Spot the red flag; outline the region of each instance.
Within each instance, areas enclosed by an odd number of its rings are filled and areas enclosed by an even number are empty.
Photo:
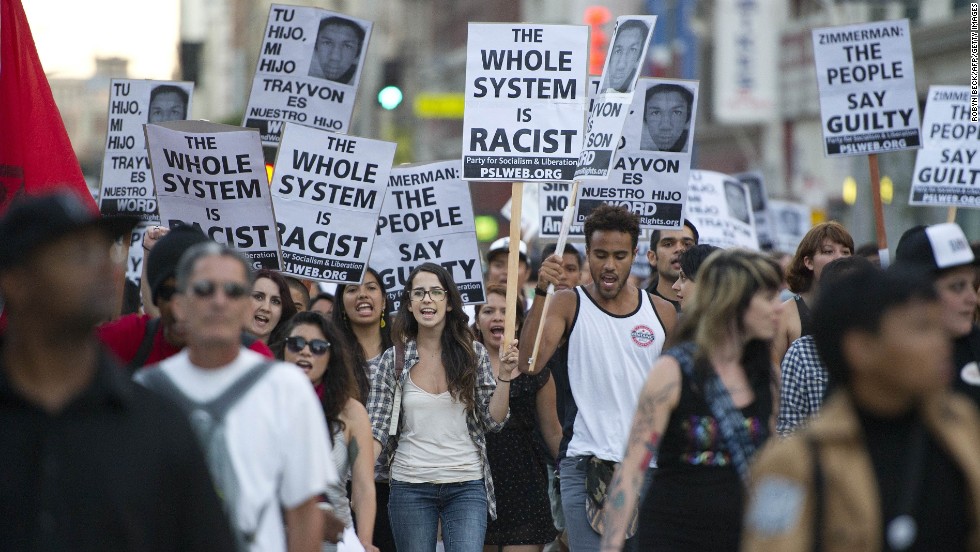
[[[20,0],[0,0],[0,213],[4,212],[11,199],[20,194],[35,194],[66,187],[76,191],[97,212],[97,207],[88,189],[38,57],[34,41]]]

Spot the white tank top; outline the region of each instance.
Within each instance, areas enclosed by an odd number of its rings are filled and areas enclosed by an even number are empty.
[[[566,456],[596,456],[602,459],[618,462],[622,460],[638,397],[650,369],[660,354],[666,339],[666,332],[647,292],[637,289],[640,296],[639,306],[633,313],[626,315],[613,315],[599,307],[583,287],[577,287],[577,309],[568,341],[568,374],[570,387],[577,409],[572,436]]]
[[[391,469],[391,479],[409,483],[454,483],[483,479],[482,462],[479,450],[469,434],[466,422],[465,405],[453,400],[449,391],[436,395],[427,392],[416,385],[409,375],[403,388],[403,424]]]

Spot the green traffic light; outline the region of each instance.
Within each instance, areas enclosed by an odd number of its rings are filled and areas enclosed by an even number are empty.
[[[383,108],[387,110],[393,110],[403,101],[403,93],[397,86],[387,86],[378,93],[378,101]]]

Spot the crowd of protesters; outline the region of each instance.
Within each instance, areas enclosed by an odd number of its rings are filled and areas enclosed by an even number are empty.
[[[585,256],[574,246],[546,248],[537,267],[521,241],[518,300],[507,303],[506,240],[489,247],[486,299],[470,316],[450,271],[430,262],[413,268],[403,289],[389,290],[373,268],[359,284],[339,285],[333,294],[273,270],[254,271],[242,255],[188,227],[151,230],[145,243],[144,309],[122,317],[116,311],[125,255],[119,239],[131,231],[134,219],[95,216],[68,192],[15,201],[0,221],[0,291],[8,326],[0,338],[0,546],[10,550],[351,550],[386,551],[695,550],[980,550],[980,337],[976,259],[961,228],[952,223],[910,228],[899,241],[892,268],[858,257],[849,231],[837,222],[818,223],[804,236],[785,274],[773,255],[701,244],[694,224],[652,233],[648,260],[655,273],[645,288],[629,278],[640,240],[639,218],[620,207],[598,206],[584,223]],[[516,313],[516,336],[504,335],[508,310]]]

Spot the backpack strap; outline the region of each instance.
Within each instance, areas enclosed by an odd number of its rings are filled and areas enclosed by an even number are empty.
[[[171,400],[178,405],[185,414],[190,415],[199,405],[190,399],[180,390],[169,376],[161,369],[159,364],[156,364],[139,371],[134,378],[139,383],[150,390]]]
[[[206,410],[216,424],[220,424],[227,413],[271,368],[275,361],[269,360],[264,360],[252,368],[225,390],[221,395],[207,403],[199,405],[199,408]]]
[[[160,317],[148,319],[143,336],[138,349],[133,358],[127,365],[128,372],[131,375],[144,365],[151,351],[156,334],[160,327],[161,321]]]

